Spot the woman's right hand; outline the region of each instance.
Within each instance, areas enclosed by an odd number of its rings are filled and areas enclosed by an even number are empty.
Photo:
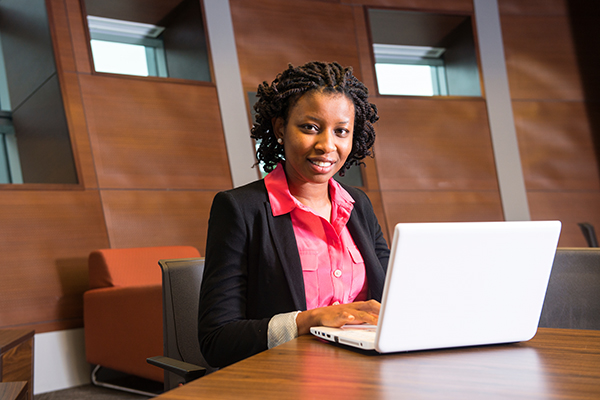
[[[375,300],[366,301],[356,302],[345,304],[335,305],[304,311],[298,314],[296,320],[299,335],[308,334],[310,331],[310,327],[317,326],[340,327],[347,324],[361,324],[363,323],[377,325],[380,307],[380,303]]]

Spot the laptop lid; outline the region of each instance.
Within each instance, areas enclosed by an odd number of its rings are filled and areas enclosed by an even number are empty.
[[[532,338],[536,333],[561,228],[560,221],[512,221],[508,222],[416,223],[396,224],[375,343],[376,350],[382,353],[524,341]]]
[[[364,349],[375,349],[381,353],[490,344],[530,340],[536,332],[561,228],[560,221],[524,221],[518,222],[402,223],[395,227],[378,325],[371,333],[365,326],[358,332],[350,325],[341,329],[321,327],[310,328],[314,335],[332,341]]]

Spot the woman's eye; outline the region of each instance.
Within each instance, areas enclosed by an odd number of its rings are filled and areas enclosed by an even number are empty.
[[[349,130],[345,129],[340,129],[337,131],[337,135],[340,137],[347,137],[349,134]]]
[[[315,125],[309,124],[304,124],[306,125],[302,125],[302,127],[304,130],[313,131],[317,131],[317,127]]]

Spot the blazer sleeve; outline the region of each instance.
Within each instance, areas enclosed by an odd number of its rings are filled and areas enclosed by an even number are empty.
[[[205,269],[200,294],[198,324],[198,335],[201,351],[207,362],[214,367],[223,367],[267,349],[267,333],[269,318],[257,319],[247,319],[246,313],[248,286],[248,270],[249,232],[242,210],[232,195],[226,191],[216,195],[211,208],[207,238]]]

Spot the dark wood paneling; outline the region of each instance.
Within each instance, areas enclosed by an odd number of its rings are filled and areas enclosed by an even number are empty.
[[[0,191],[0,219],[2,226],[0,233],[0,253],[4,257],[0,267],[0,326],[32,326],[41,322],[56,329],[66,329],[81,324],[82,312],[82,294],[88,287],[87,257],[92,250],[109,246],[98,192],[75,191]]]
[[[460,12],[473,12],[473,0],[341,0],[342,3],[351,4],[358,4],[375,7],[384,7],[413,10],[437,12],[444,11],[453,13]]]
[[[513,106],[525,181],[527,189],[574,190],[600,190],[600,180],[591,129],[583,102],[536,102],[514,101]]]
[[[500,13],[505,14],[531,14],[540,15],[542,14],[547,15],[567,15],[567,0],[526,0],[528,1],[520,0],[498,0],[498,5]]]
[[[313,60],[324,61],[336,61],[345,66],[358,66],[359,62],[356,44],[355,30],[353,24],[353,12],[351,7],[318,1],[268,0],[255,0],[251,2],[243,0],[232,0],[230,2],[241,74],[244,87],[249,91],[256,91],[257,86],[264,81],[270,82],[291,63],[296,66]]]
[[[177,84],[117,77],[81,75],[80,81],[100,188],[227,189],[232,186],[216,90],[211,86]]]
[[[470,190],[475,191],[486,190],[497,191],[498,187],[485,103],[483,100],[450,100],[380,97],[375,102],[379,108],[380,120],[377,124],[377,140],[375,145],[379,183],[382,190]]]
[[[393,229],[396,223],[403,222],[437,222],[470,221],[496,221],[503,220],[503,216],[500,198],[498,192],[454,191],[383,191],[382,196],[390,237],[393,233]]]
[[[577,223],[584,222],[590,222],[596,229],[597,233],[600,233],[600,192],[563,191],[559,192],[539,191],[528,191],[528,197],[530,204],[530,211],[533,220],[552,220],[556,219],[562,221],[562,229],[559,243],[559,247],[587,247],[587,243]]]
[[[215,192],[195,191],[103,190],[101,194],[111,246],[113,248],[177,245],[190,245],[195,247],[204,255],[209,212]]]
[[[0,382],[18,382],[24,384],[23,393],[21,397],[8,397],[8,399],[33,399],[34,349],[34,331],[19,329],[2,329],[0,332]],[[5,398],[0,390],[0,398],[5,399]],[[0,384],[5,385],[5,383]]]
[[[576,55],[568,19],[566,16],[547,16],[502,14],[501,23],[510,89],[512,99],[528,100],[541,99],[564,100],[583,100],[582,83],[577,64]]]

